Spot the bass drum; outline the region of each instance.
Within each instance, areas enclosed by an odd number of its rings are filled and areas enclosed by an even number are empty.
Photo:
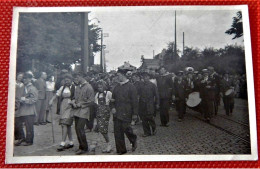
[[[188,99],[186,103],[186,104],[188,107],[189,108],[197,112],[200,112],[200,107],[202,99],[200,97],[200,93],[198,92],[193,92],[189,94]]]
[[[225,96],[231,96],[234,92],[234,90],[233,89],[229,89],[225,92]]]

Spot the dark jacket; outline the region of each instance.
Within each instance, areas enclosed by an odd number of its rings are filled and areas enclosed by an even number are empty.
[[[203,82],[203,78],[201,81],[200,86],[200,94],[201,98],[209,101],[210,99],[211,101],[215,99],[215,94],[216,84],[215,79],[209,78],[208,79],[206,82]]]
[[[159,94],[160,99],[167,99],[171,98],[172,92],[173,82],[171,76],[165,75],[167,76],[159,76],[156,78],[157,82],[157,86]]]
[[[131,122],[132,118],[132,115],[137,115],[138,113],[138,100],[137,91],[134,85],[129,82],[127,82],[123,84],[119,84],[114,88],[113,92],[112,97],[115,101],[111,103],[111,107],[116,109],[116,113],[115,113],[114,117],[123,121],[130,122]]]
[[[46,81],[40,78],[36,80],[35,83],[35,87],[37,88],[38,92],[38,100],[44,100],[46,97]]]
[[[151,82],[143,82],[141,83],[140,84],[140,90],[139,94],[140,98],[139,97],[140,114],[154,114],[154,109],[156,104],[159,104],[159,96],[158,91],[156,85]]]
[[[177,100],[179,99],[180,100],[185,100],[188,96],[187,89],[186,91],[187,87],[187,81],[183,79],[182,79],[179,84],[179,80],[177,78],[174,83],[174,94]]]
[[[221,84],[220,87],[221,85],[220,89],[221,91],[225,96],[225,92],[232,87],[234,87],[234,81],[230,78],[227,80],[225,80],[224,77],[221,81]]]

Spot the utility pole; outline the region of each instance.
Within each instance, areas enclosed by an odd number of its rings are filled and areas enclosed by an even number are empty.
[[[175,12],[175,40],[174,44],[175,42],[174,47],[174,56],[176,60],[177,54],[177,44],[176,31],[176,10]]]
[[[154,53],[154,49],[153,51],[153,60],[155,56]]]
[[[100,69],[102,73],[103,71],[103,55],[102,57],[103,53],[103,31],[101,28],[101,45],[100,58]]]
[[[89,37],[88,32],[89,34],[88,21],[88,13],[90,12],[82,12],[81,15],[81,55],[82,53],[81,60],[82,58],[81,64],[81,68],[82,72],[86,73],[88,72],[89,64]]]
[[[183,56],[184,54],[184,50],[185,46],[184,39],[184,31],[183,34]]]

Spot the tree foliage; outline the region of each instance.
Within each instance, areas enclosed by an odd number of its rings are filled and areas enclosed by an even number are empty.
[[[187,47],[185,47],[184,51],[184,55],[178,60],[173,63],[165,62],[165,67],[166,67],[168,71],[175,72],[180,71],[178,70],[183,70],[187,67],[192,67],[196,70],[200,71],[203,69],[207,68],[209,66],[213,66],[216,70],[217,72],[222,73],[226,71],[229,71],[230,73],[237,74],[244,74],[246,73],[245,64],[245,52],[243,47],[235,45],[228,45],[223,48],[217,49],[216,49],[212,47],[208,47],[201,50],[197,48]]]
[[[229,29],[224,33],[231,35],[235,34],[233,35],[235,36],[231,39],[235,39],[240,37],[243,36],[243,26],[242,17],[242,13],[243,12],[239,11],[237,12],[235,17],[233,17],[233,22],[230,29]]]
[[[18,42],[17,54],[18,58],[18,70],[23,70],[28,68],[28,63],[30,63],[32,59],[38,60],[42,63],[51,64],[60,67],[68,67],[72,64],[80,61],[81,55],[81,13],[67,12],[61,13],[21,13],[19,17]],[[100,45],[97,44],[97,42],[100,37],[98,32],[100,28],[90,24],[89,29],[89,38],[90,44],[93,44],[93,51],[96,52],[100,50]]]

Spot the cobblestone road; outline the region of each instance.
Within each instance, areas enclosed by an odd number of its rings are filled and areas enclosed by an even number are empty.
[[[170,127],[160,127],[159,115],[156,116],[157,131],[157,135],[143,138],[142,136],[143,132],[141,124],[133,126],[134,131],[138,137],[138,147],[135,152],[131,152],[131,146],[127,138],[126,139],[128,154],[154,154],[152,155],[162,154],[166,155],[187,154],[250,154],[250,145],[249,145],[235,137],[212,126],[202,121],[197,119],[193,115],[202,116],[197,112],[188,111],[183,122],[177,122],[177,113],[174,108],[170,110]],[[25,147],[21,146],[14,147],[14,156],[39,156],[50,155],[48,156],[57,155],[74,155],[75,151],[78,147],[75,131],[73,125],[73,137],[75,146],[71,149],[61,152],[57,152],[56,150],[61,140],[61,128],[58,124],[58,116],[54,114],[54,125],[55,141],[53,144],[52,135],[51,124],[35,126],[35,130],[34,145]],[[224,114],[223,103],[220,107],[219,115],[212,120],[219,125],[223,126],[235,133],[244,133],[249,134],[249,128],[238,124],[226,119],[221,118]],[[239,99],[235,99],[235,109],[233,115],[228,117],[225,117],[248,124],[248,116],[247,101]],[[95,151],[88,154],[102,154],[101,150],[104,145],[103,137],[100,134],[92,132],[88,132],[86,133],[89,144],[97,140],[98,144]],[[111,121],[109,129],[109,134],[111,142],[113,146],[113,152],[107,154],[116,154],[115,147],[112,123]]]

